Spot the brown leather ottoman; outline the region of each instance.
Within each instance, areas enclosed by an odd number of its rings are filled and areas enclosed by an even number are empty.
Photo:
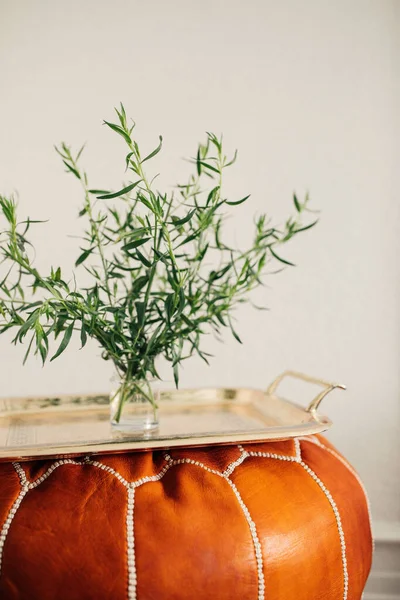
[[[285,441],[194,449],[99,456],[78,460],[50,460],[0,465],[0,599],[5,600],[210,600],[360,600],[371,565],[372,545],[368,505],[360,479],[342,456],[321,436]]]

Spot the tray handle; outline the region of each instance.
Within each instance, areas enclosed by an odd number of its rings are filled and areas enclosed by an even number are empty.
[[[324,398],[332,391],[335,389],[347,390],[345,385],[333,383],[297,372],[289,370],[279,375],[270,385],[267,390],[267,395],[273,395],[276,391],[282,380],[289,377],[301,380],[310,383],[319,385],[326,388],[316,396],[313,399],[309,404],[306,411],[316,416],[318,407]]]

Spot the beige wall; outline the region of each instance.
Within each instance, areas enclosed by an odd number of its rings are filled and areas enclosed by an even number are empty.
[[[252,193],[252,203],[237,210],[234,224],[238,241],[247,240],[254,211],[266,211],[281,218],[290,208],[292,190],[310,189],[315,206],[322,210],[319,227],[293,244],[289,254],[299,266],[273,277],[258,298],[272,309],[262,314],[247,308],[240,314],[243,346],[227,338],[225,346],[209,343],[217,354],[210,368],[196,362],[185,367],[181,385],[236,385],[263,386],[286,366],[347,383],[349,391],[326,401],[324,409],[336,422],[330,437],[358,468],[368,485],[376,519],[400,520],[400,442],[399,361],[400,357],[399,214],[399,185],[395,179],[398,97],[398,2],[394,0],[219,1],[215,0],[125,1],[34,1],[0,2],[0,150],[1,190],[19,189],[21,210],[33,217],[52,220],[37,232],[38,264],[71,266],[78,242],[66,235],[75,233],[79,191],[73,180],[64,174],[51,145],[63,139],[76,145],[88,140],[86,162],[96,187],[114,187],[121,179],[122,146],[101,125],[101,120],[112,116],[112,107],[122,99],[139,124],[141,139],[151,148],[159,132],[165,136],[165,150],[158,162],[166,183],[174,183],[188,168],[179,158],[190,154],[205,130],[224,131],[226,143],[240,148],[240,160],[227,185],[235,194]],[[44,369],[34,361],[21,368],[22,350],[0,340],[1,395],[108,390],[111,373],[98,357],[97,347],[71,351]]]

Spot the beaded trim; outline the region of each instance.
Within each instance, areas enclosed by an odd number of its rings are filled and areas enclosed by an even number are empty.
[[[224,477],[229,477],[240,464],[249,456],[248,452],[244,450],[242,446],[239,445],[238,447],[241,453],[239,457],[239,458],[234,461],[229,465],[228,466],[223,473]]]
[[[134,486],[129,486],[128,488],[126,524],[127,540],[127,553],[128,557],[127,561],[128,565],[128,600],[136,600],[136,590],[137,578],[135,562],[135,551],[134,528],[134,512],[135,490]]]
[[[14,502],[3,525],[0,535],[0,571],[1,573],[2,560],[4,544],[13,519],[24,497],[27,493],[29,489],[28,485],[26,483],[22,488],[18,496]]]
[[[343,595],[343,600],[347,600],[348,594],[348,588],[349,582],[347,566],[346,546],[340,514],[336,504],[330,492],[316,474],[302,459],[300,440],[296,438],[294,441],[296,452],[294,456],[279,455],[275,453],[263,452],[258,452],[254,451],[248,452],[248,456],[270,458],[285,461],[297,463],[314,479],[326,496],[332,508],[335,518],[338,530],[340,542],[343,571],[344,588]],[[308,440],[308,438],[302,438],[300,439]]]
[[[87,456],[84,460],[84,464],[91,465],[104,471],[111,474],[127,488],[129,488],[129,482],[118,472],[111,467],[102,463],[98,461],[92,461]]]
[[[67,464],[79,465],[82,463],[69,459],[65,459],[54,462],[44,474],[32,482],[28,482],[28,489],[34,489],[46,480],[52,473],[54,471],[61,466]],[[19,463],[14,463],[17,470],[18,466],[21,470],[23,470]],[[26,474],[25,477],[26,479]]]
[[[347,566],[346,546],[340,514],[336,504],[330,492],[316,474],[302,459],[299,463],[319,486],[328,500],[332,508],[335,517],[340,539],[342,563],[343,567],[344,583],[343,600],[347,600],[349,582]]]
[[[258,583],[258,600],[264,600],[265,588],[265,581],[263,569],[263,564],[262,549],[257,532],[256,526],[251,516],[248,508],[244,502],[235,484],[226,476],[223,477],[227,481],[235,495],[243,512],[249,526],[255,551],[257,565]]]
[[[258,535],[256,526],[248,508],[244,502],[238,489],[230,478],[235,469],[249,457],[261,457],[284,461],[297,463],[313,478],[325,495],[331,506],[335,517],[340,539],[344,581],[344,589],[343,600],[347,600],[348,594],[348,577],[345,539],[340,516],[337,506],[330,492],[312,469],[302,460],[300,440],[308,441],[318,445],[335,455],[346,467],[350,469],[359,482],[365,492],[364,487],[358,476],[344,460],[332,450],[323,445],[317,438],[305,438],[294,439],[295,449],[295,456],[290,456],[267,452],[247,451],[239,444],[240,456],[234,461],[222,472],[211,468],[199,461],[188,458],[173,459],[169,454],[163,455],[166,463],[157,474],[140,478],[129,483],[118,471],[100,462],[92,460],[88,457],[79,462],[69,459],[59,460],[52,464],[44,474],[32,482],[28,481],[25,471],[19,463],[12,463],[20,479],[21,490],[10,510],[0,534],[0,574],[1,570],[2,555],[4,544],[13,519],[24,497],[28,491],[37,487],[50,476],[52,472],[60,466],[67,464],[82,466],[90,465],[100,469],[114,476],[127,490],[126,534],[127,546],[128,588],[128,600],[136,600],[137,577],[135,555],[134,520],[135,489],[146,483],[160,481],[172,467],[182,464],[188,464],[199,467],[210,473],[217,475],[226,481],[235,495],[249,527],[253,543],[257,565],[258,585],[258,600],[265,600],[265,579],[261,544]]]
[[[28,484],[27,478],[25,472],[18,462],[14,462],[13,465],[14,468],[17,473],[20,480],[21,486]]]
[[[314,444],[325,450],[333,456],[343,464],[354,477],[360,486],[362,490],[365,497],[367,510],[371,532],[371,536],[372,534],[372,515],[371,506],[368,494],[366,489],[360,477],[353,467],[338,453],[329,447],[324,445],[318,438],[314,436],[308,437],[302,437],[298,439],[309,442]],[[375,551],[375,540],[372,535],[372,545],[373,551]]]

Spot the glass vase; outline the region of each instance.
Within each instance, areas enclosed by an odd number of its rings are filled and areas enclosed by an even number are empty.
[[[123,434],[138,436],[147,436],[158,429],[157,401],[158,393],[154,393],[147,381],[121,381],[116,391],[110,395],[110,420],[113,431]]]

